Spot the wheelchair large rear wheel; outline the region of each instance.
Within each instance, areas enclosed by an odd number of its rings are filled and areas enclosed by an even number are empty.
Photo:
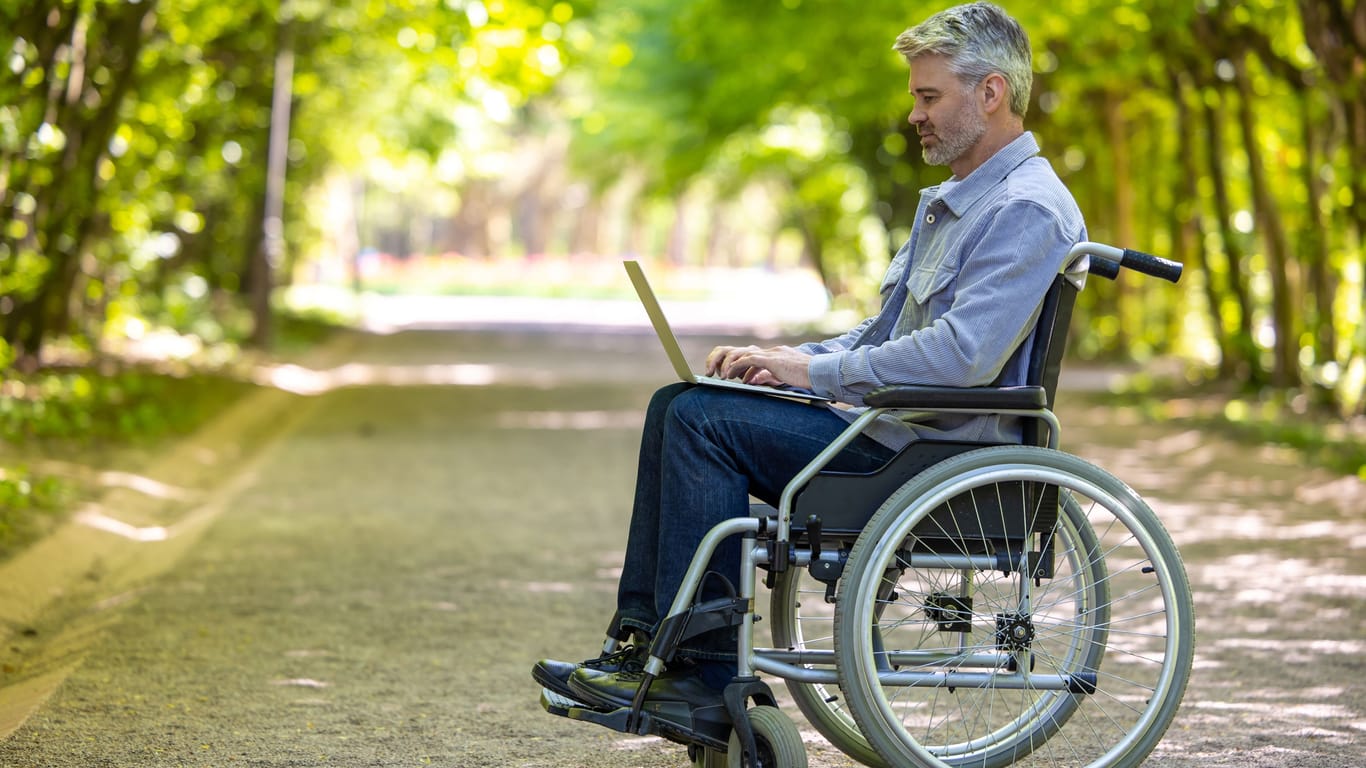
[[[779,648],[798,651],[834,652],[834,605],[825,601],[826,586],[802,568],[790,568],[778,574],[771,595],[772,633],[774,645]],[[862,734],[838,686],[786,680],[785,685],[797,706],[811,725],[834,746],[861,764],[875,768],[884,768],[888,765]],[[1098,606],[1093,634],[1087,641],[1086,650],[1094,655],[1100,653],[1105,645],[1103,613],[1108,602],[1108,583],[1105,578],[1103,558],[1084,559],[1080,553],[1095,551],[1095,535],[1073,501],[1067,501],[1066,516],[1061,534],[1071,545],[1062,547],[1057,556],[1067,559],[1066,570],[1073,574],[1086,567],[1092,571],[1082,582],[1090,586],[1085,598],[1087,604]],[[883,579],[883,593],[879,598],[878,606],[888,606],[890,594],[897,588],[897,578]],[[1061,719],[1063,711],[1054,714]]]
[[[1150,753],[1176,714],[1189,675],[1193,651],[1193,612],[1186,574],[1170,537],[1142,498],[1113,476],[1075,457],[1045,448],[1003,445],[947,459],[907,482],[877,512],[851,551],[835,614],[838,674],[849,712],[870,744],[891,765],[1136,767]],[[1036,532],[1027,546],[966,532],[1008,527]]]

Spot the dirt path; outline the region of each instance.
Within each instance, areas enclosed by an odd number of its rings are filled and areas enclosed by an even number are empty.
[[[592,654],[608,615],[623,543],[642,408],[666,371],[651,337],[621,332],[593,335],[493,332],[411,332],[363,339],[349,365],[316,385],[351,384],[292,404],[292,427],[237,480],[185,513],[217,503],[213,523],[160,574],[132,581],[96,572],[88,579],[117,585],[48,623],[38,619],[6,641],[0,706],[26,688],[59,682],[49,699],[0,746],[0,766],[15,768],[222,766],[679,766],[688,762],[678,747],[547,716],[540,710],[528,667],[540,656],[580,657]],[[1198,628],[1197,663],[1183,710],[1151,765],[1342,768],[1366,765],[1366,523],[1362,483],[1299,467],[1292,454],[1145,424],[1132,411],[1066,393],[1059,402],[1065,447],[1106,467],[1146,495],[1169,526],[1194,581]],[[812,734],[809,746],[813,766],[851,765]],[[165,541],[128,545],[147,554]]]

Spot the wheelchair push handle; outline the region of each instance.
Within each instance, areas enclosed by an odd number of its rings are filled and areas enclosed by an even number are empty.
[[[1117,278],[1120,268],[1126,268],[1176,283],[1182,275],[1183,265],[1177,262],[1132,249],[1122,249],[1096,243],[1085,242],[1074,246],[1072,253],[1073,257],[1085,254],[1091,256],[1088,273],[1112,280]]]
[[[1183,265],[1177,262],[1132,249],[1125,248],[1119,266],[1127,268],[1174,283],[1178,282],[1183,270]]]

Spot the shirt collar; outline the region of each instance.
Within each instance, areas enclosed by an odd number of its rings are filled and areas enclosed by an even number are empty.
[[[1032,132],[1026,131],[996,153],[964,179],[952,179],[939,186],[939,197],[954,214],[960,217],[984,194],[1000,182],[1019,165],[1038,154],[1039,147]]]

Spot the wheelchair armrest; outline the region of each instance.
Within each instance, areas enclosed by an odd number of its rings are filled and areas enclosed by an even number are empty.
[[[1047,408],[1047,394],[1045,388],[1040,386],[982,387],[965,388],[912,385],[895,385],[878,388],[863,398],[867,405],[878,408],[924,409],[1039,410]]]

